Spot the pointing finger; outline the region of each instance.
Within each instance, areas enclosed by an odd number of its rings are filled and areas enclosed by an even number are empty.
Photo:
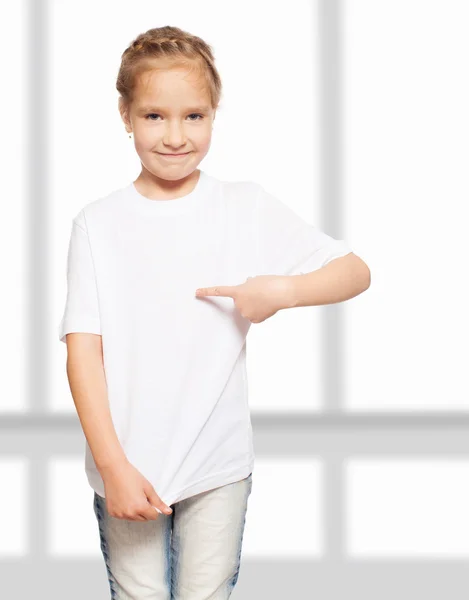
[[[236,286],[217,286],[215,287],[198,288],[196,291],[196,296],[200,297],[209,296],[215,296],[230,297],[234,298],[236,291]]]

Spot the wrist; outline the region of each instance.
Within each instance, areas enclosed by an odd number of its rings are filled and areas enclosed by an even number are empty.
[[[96,465],[97,469],[101,476],[105,476],[121,469],[123,465],[127,465],[129,461],[125,455],[117,457],[112,460],[107,461],[104,463],[100,463]]]
[[[296,276],[281,276],[283,289],[281,297],[282,305],[281,309],[293,308],[297,306],[296,291],[295,280],[294,280]]]

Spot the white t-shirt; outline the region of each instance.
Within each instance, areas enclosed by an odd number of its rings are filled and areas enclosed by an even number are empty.
[[[108,397],[114,428],[128,460],[149,480],[167,506],[196,494],[243,479],[253,471],[254,457],[246,373],[246,336],[252,322],[242,316],[229,297],[195,297],[197,287],[243,284],[249,276],[266,274],[291,275],[313,271],[352,251],[344,240],[336,240],[308,223],[258,183],[222,181],[202,171],[193,192],[173,200],[152,200],[142,195],[132,183],[85,205],[73,220],[67,262],[67,296],[63,317],[59,326],[59,339],[65,343],[67,332],[89,332],[101,335]],[[85,469],[90,486],[104,498],[104,485],[86,441]]]

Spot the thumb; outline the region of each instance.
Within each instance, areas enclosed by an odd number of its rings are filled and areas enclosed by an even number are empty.
[[[171,508],[165,504],[157,494],[153,487],[149,486],[147,493],[147,497],[151,505],[153,505],[160,513],[163,512],[166,514],[170,514],[173,512]]]

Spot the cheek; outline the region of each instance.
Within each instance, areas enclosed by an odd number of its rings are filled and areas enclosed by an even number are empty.
[[[203,132],[199,132],[199,133],[195,139],[194,137],[194,141],[197,145],[197,149],[201,152],[206,151],[210,148],[212,135],[211,134],[211,130],[206,131],[204,130]]]
[[[135,146],[138,152],[144,152],[149,151],[152,149],[154,142],[153,136],[149,135],[147,131],[142,130],[135,133]]]

